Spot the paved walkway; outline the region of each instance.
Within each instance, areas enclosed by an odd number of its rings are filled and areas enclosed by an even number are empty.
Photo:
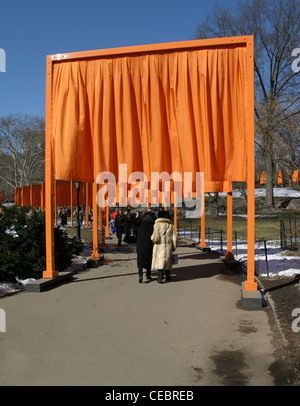
[[[234,277],[215,253],[206,254],[183,242],[178,249],[180,263],[172,269],[172,283],[157,284],[155,272],[151,283],[138,284],[135,247],[124,243],[120,248],[116,247],[115,240],[109,240],[104,264],[97,268],[84,271],[75,275],[73,281],[44,292],[22,292],[0,300],[0,307],[6,311],[6,333],[0,333],[0,385],[81,385],[120,386],[135,385],[139,386],[170,385],[174,386],[233,385],[274,385],[268,369],[274,361],[273,357],[272,336],[265,310],[244,309],[241,303],[241,281]]]

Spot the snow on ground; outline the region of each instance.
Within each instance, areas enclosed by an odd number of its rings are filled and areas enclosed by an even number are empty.
[[[267,258],[266,256],[263,242],[255,242],[255,273],[258,275],[268,277],[267,269],[269,272],[269,277],[280,276],[292,276],[296,274],[300,274],[300,257],[296,256],[286,255],[287,251],[280,247],[280,242],[276,241],[268,241],[266,246],[267,248]],[[240,261],[246,268],[247,264],[247,241],[237,241],[237,248],[234,241],[233,244],[232,249],[235,260]],[[211,241],[210,246],[211,249],[216,251],[221,252],[221,247],[220,242],[215,241]],[[226,240],[223,244],[223,249],[222,253],[225,255],[227,251]]]
[[[277,188],[273,188],[273,191],[274,197],[279,197],[296,198],[300,198],[300,191],[295,190],[287,188],[281,187]],[[257,188],[259,189],[255,189],[255,197],[264,197],[265,195],[265,188]]]
[[[273,191],[274,197],[299,198],[300,198],[300,191],[295,190],[283,187],[278,187],[280,188],[273,188]],[[266,189],[264,188],[258,188],[256,189],[255,190],[255,197],[265,197],[265,193]],[[235,198],[239,198],[243,197],[243,196],[239,190],[233,190],[233,197]],[[226,197],[227,193],[219,193],[220,196],[222,196]]]
[[[287,255],[285,250],[281,249],[279,240],[267,242],[267,260],[265,253],[263,242],[256,242],[255,247],[255,271],[257,275],[267,276],[267,263],[268,265],[269,277],[280,276],[291,276],[295,274],[300,274],[300,257]],[[233,252],[235,259],[241,262],[247,267],[247,241],[241,242],[241,241],[237,243],[237,254],[236,251],[236,247],[233,245]],[[286,197],[287,199],[300,198],[300,191],[295,190],[283,187],[279,187],[277,188],[273,188],[274,197]],[[264,188],[257,188],[255,191],[255,197],[264,197],[266,189]],[[210,247],[214,250],[220,251],[221,249],[220,243],[216,241],[212,241]],[[242,196],[241,192],[237,190],[233,190],[233,198],[241,198]],[[223,253],[226,254],[226,242],[223,243]],[[227,193],[220,193],[219,195],[226,197]],[[254,217],[264,217],[267,215],[257,215]],[[247,217],[247,215],[238,215],[236,216]]]
[[[255,242],[255,271],[257,275],[267,276],[267,264],[268,264],[269,277],[280,276],[291,276],[295,274],[300,274],[300,256],[294,256],[286,255],[286,250],[280,248],[280,241],[271,241],[267,243],[267,260],[266,257],[263,242]],[[282,187],[273,188],[274,197],[286,197],[287,199],[296,198],[300,198],[300,191]],[[242,262],[247,267],[247,241],[237,243],[237,256],[235,253],[236,247],[233,245],[233,254],[235,255],[235,259]],[[255,189],[255,197],[264,197],[266,189],[264,188]],[[217,250],[221,249],[220,243],[212,241],[211,248]],[[233,192],[233,197],[242,197],[241,193],[235,189]],[[223,250],[226,249],[226,242],[223,246]],[[255,217],[263,217],[262,215],[258,215]],[[248,215],[240,215],[246,217]]]

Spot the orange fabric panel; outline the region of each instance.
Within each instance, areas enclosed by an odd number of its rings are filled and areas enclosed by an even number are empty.
[[[298,170],[294,170],[292,174],[292,181],[293,183],[298,181],[299,177],[299,172]]]
[[[42,182],[41,185],[41,207],[45,207],[45,182]]]
[[[282,184],[283,182],[283,175],[282,170],[279,170],[278,173],[278,178],[277,182],[278,184]]]
[[[265,184],[266,182],[266,171],[264,171],[266,170],[262,171],[260,179],[260,184]]]
[[[204,187],[204,191],[205,193],[222,192],[232,192],[232,184],[233,183],[225,181],[227,182],[205,182]]]
[[[144,172],[150,180],[150,172],[157,172],[204,172],[205,181],[246,181],[246,138],[245,134],[246,110],[245,106],[246,66],[246,47],[233,47],[164,52],[63,62],[53,64],[52,111],[52,144],[54,155],[55,179],[76,179],[88,182],[94,182],[98,174],[105,171],[112,172],[118,180],[119,164],[128,164],[128,174],[137,171]]]
[[[59,206],[70,206],[70,182],[68,181],[56,181],[56,205]]]
[[[52,141],[52,148],[54,147],[53,160],[59,165],[60,169],[58,176],[54,179],[59,179],[70,180],[71,178],[78,180],[84,180],[84,178],[92,176],[92,170],[93,162],[92,158],[93,154],[91,139],[91,135],[86,122],[88,115],[86,110],[85,69],[85,62],[80,63],[74,62],[61,66],[54,66],[53,84],[52,93],[52,103],[55,108],[53,116],[52,133],[55,137],[55,141],[54,146]],[[62,69],[54,69],[59,67]]]
[[[56,181],[56,205],[59,206],[70,206],[71,202],[70,186],[70,182],[68,181]],[[86,204],[86,190],[85,183],[82,183],[80,187],[79,194],[79,205],[81,206],[85,206]],[[77,206],[77,193],[73,181],[72,184],[72,190],[73,202],[73,206]],[[89,203],[91,206],[92,202],[92,198],[91,185],[89,188]]]
[[[85,183],[81,183],[80,189],[79,192],[79,205],[81,206],[85,206],[86,204],[86,194]],[[77,194],[76,189],[73,182],[72,188],[73,198],[73,205],[76,206],[77,206]]]
[[[33,184],[31,185],[32,193],[32,198],[31,205],[34,207],[40,207],[41,205],[41,184]]]
[[[22,205],[24,206],[28,205],[29,207],[30,203],[30,186],[22,186],[22,190],[23,198]]]
[[[92,197],[92,184],[90,184],[86,183],[81,186],[84,187],[85,191],[85,199],[83,203],[84,206],[86,206],[86,194],[87,192],[88,194],[88,200],[87,204],[90,206],[92,206],[93,202]],[[88,192],[87,191],[86,187],[88,184]]]
[[[21,206],[21,194],[22,190],[21,187],[15,187],[15,204],[19,206]]]

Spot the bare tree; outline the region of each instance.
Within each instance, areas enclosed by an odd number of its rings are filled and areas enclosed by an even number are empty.
[[[44,119],[38,117],[26,115],[12,115],[0,118],[0,180],[5,189],[13,189],[19,186],[42,182],[44,178],[44,148],[45,130]]]
[[[277,160],[280,164],[280,166],[284,171],[287,175],[289,185],[291,185],[292,179],[292,175],[293,171],[298,169],[300,164],[300,114],[296,115],[289,115],[288,119],[284,120],[279,130],[280,134],[281,134],[280,139],[281,144],[279,148],[277,148]]]
[[[266,174],[266,197],[265,202],[266,206],[274,206],[273,189],[273,182],[275,171],[275,157],[276,145],[280,146],[282,134],[279,130],[285,121],[291,117],[300,114],[300,107],[299,103],[300,97],[299,87],[300,83],[300,74],[292,70],[293,59],[292,54],[293,50],[300,46],[300,4],[299,0],[242,0],[237,2],[235,10],[231,10],[227,8],[215,6],[214,12],[196,29],[196,37],[201,38],[246,35],[255,35],[255,56],[254,60],[255,76],[255,108],[256,130],[256,142],[262,153],[264,159]]]

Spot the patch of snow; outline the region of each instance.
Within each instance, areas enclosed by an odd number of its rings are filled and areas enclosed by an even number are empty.
[[[273,193],[274,197],[279,197],[296,198],[300,198],[300,191],[298,191],[293,189],[282,187],[284,188],[278,187],[280,188],[273,188]],[[266,189],[264,188],[256,188],[255,191],[255,197],[265,197]],[[234,189],[232,193],[233,197],[236,198],[241,198],[243,197],[242,193],[238,190]],[[227,196],[227,193],[219,193],[220,196],[225,197]]]
[[[268,276],[267,269],[267,262],[268,264],[269,277],[280,276],[285,276],[289,277],[300,273],[300,257],[296,256],[286,255],[287,251],[281,248],[279,241],[270,241],[266,243],[267,251],[267,260],[265,253],[263,242],[255,242],[255,274],[266,277]],[[247,241],[237,241],[237,250],[234,242],[233,241],[232,249],[234,258],[242,263],[247,268]],[[211,250],[221,251],[222,248],[224,255],[227,251],[226,240],[221,248],[221,246],[219,241],[211,241],[210,246]]]

